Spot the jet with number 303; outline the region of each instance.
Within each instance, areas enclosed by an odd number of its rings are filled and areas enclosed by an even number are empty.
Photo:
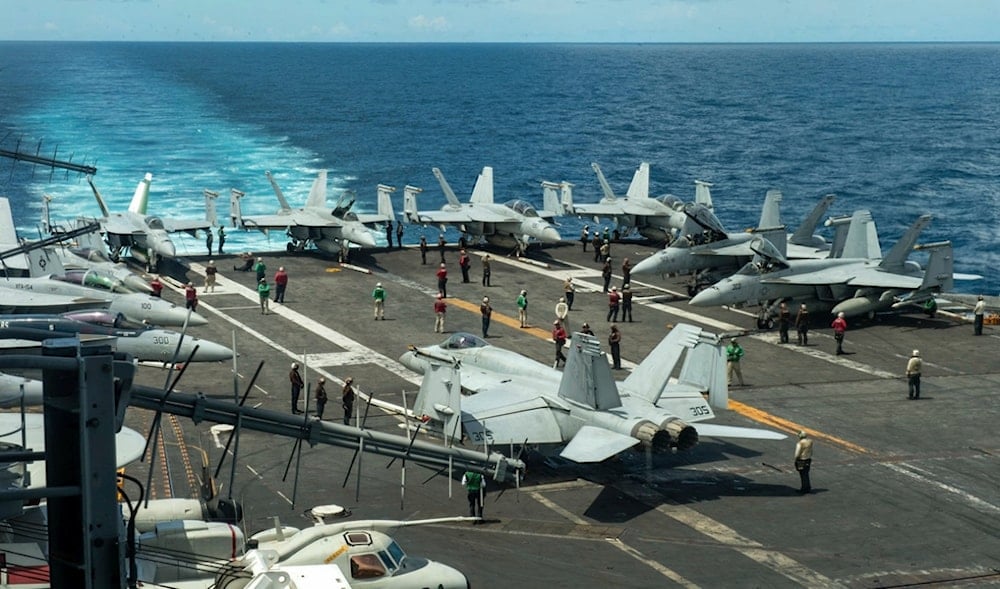
[[[422,386],[413,410],[431,429],[455,441],[465,436],[476,444],[500,445],[515,444],[560,446],[560,457],[580,463],[597,463],[637,445],[658,452],[690,449],[703,436],[782,440],[786,435],[762,429],[703,423],[715,416],[712,408],[727,408],[728,392],[721,339],[694,326],[678,323],[625,380],[617,382],[596,337],[574,332],[563,372],[510,351],[504,350],[468,333],[455,333],[440,345],[410,350],[399,361],[433,381]],[[671,378],[679,364],[676,382]]]

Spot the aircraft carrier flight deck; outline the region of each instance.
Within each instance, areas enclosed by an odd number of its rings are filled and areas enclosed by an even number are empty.
[[[789,435],[783,441],[702,438],[686,452],[654,454],[631,450],[595,466],[527,454],[528,469],[520,487],[488,481],[483,525],[449,524],[400,529],[393,535],[409,552],[450,564],[466,574],[474,587],[847,587],[967,587],[1000,585],[1000,363],[1000,329],[988,325],[983,336],[974,338],[972,324],[943,310],[933,319],[918,311],[849,322],[843,355],[837,355],[828,315],[815,313],[808,346],[778,344],[778,331],[757,331],[754,311],[689,307],[683,278],[633,277],[634,322],[620,323],[625,372],[643,359],[675,323],[692,323],[715,333],[738,335],[746,353],[742,363],[746,386],[730,388],[730,411],[719,411],[715,423],[772,429]],[[340,386],[350,376],[359,391],[396,406],[412,402],[421,378],[397,362],[409,345],[430,346],[461,330],[480,335],[479,302],[488,295],[494,310],[489,342],[551,365],[554,355],[550,331],[565,277],[572,276],[578,288],[568,324],[574,330],[587,321],[607,349],[607,298],[591,248],[568,242],[529,251],[526,263],[497,250],[472,249],[471,283],[462,283],[456,243],[444,253],[449,273],[445,334],[433,333],[438,249],[432,246],[424,266],[417,248],[375,249],[352,254],[350,268],[317,254],[262,253],[269,281],[281,265],[291,276],[284,304],[271,303],[269,314],[261,314],[253,272],[234,271],[236,255],[213,257],[221,272],[214,294],[201,289],[205,257],[190,258],[190,271],[164,267],[177,284],[189,279],[199,286],[199,308],[210,325],[191,329],[191,334],[235,347],[239,355],[235,385],[230,363],[190,364],[177,389],[223,400],[242,393],[262,360],[264,365],[245,403],[291,413],[288,374],[291,362],[304,363],[308,383],[327,377],[326,420],[341,420]],[[458,479],[408,462],[401,490],[401,461],[322,445],[313,446],[259,433],[242,433],[232,488],[228,460],[217,480],[221,492],[243,502],[248,533],[272,526],[274,516],[295,527],[310,526],[309,508],[337,503],[358,518],[417,519],[468,514],[468,504]],[[202,463],[218,464],[226,438],[208,424],[171,416],[164,427],[165,459],[154,466],[151,497],[195,497],[203,477]],[[815,439],[811,494],[799,494],[793,454],[799,429]],[[612,244],[613,285],[622,288],[621,261],[628,256],[634,263],[654,250],[650,245],[627,242]],[[913,349],[920,349],[924,362],[921,399],[908,400],[904,368]],[[404,435],[399,417],[371,406],[365,427]],[[379,281],[387,291],[384,321],[373,320],[371,291]],[[145,433],[153,413],[130,408],[128,424]],[[529,328],[519,328],[515,298],[527,289]],[[143,368],[140,383],[162,388],[167,373]],[[492,256],[492,287],[481,285],[481,256]],[[136,463],[126,471],[145,480],[147,463]],[[175,287],[163,293],[173,301],[184,300]]]

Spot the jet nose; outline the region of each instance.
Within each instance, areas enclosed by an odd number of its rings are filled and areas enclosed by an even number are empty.
[[[198,362],[214,362],[228,360],[232,358],[233,354],[232,350],[225,346],[214,342],[198,338],[191,339],[192,349],[197,346],[198,350],[192,360]]]
[[[350,224],[344,226],[341,232],[344,238],[363,247],[375,247],[376,243],[374,235],[363,225],[359,224]]]
[[[204,326],[208,324],[208,320],[203,316],[195,312],[191,312],[190,318],[188,320],[188,326]]]
[[[151,293],[152,289],[150,285],[140,277],[133,275],[128,275],[123,280],[124,286],[134,292],[143,293]]]
[[[703,290],[689,300],[689,305],[700,306],[717,306],[725,303],[721,301],[722,296],[722,292],[720,288],[716,286],[712,286]]]
[[[420,374],[424,373],[424,362],[418,358],[414,351],[407,351],[399,359],[400,363],[409,369]]]
[[[661,273],[658,269],[662,255],[662,252],[657,252],[638,262],[631,270],[631,274],[656,274]]]
[[[171,258],[176,257],[176,248],[172,241],[168,238],[163,238],[155,240],[153,244],[153,248],[159,256]]]
[[[557,229],[551,226],[547,226],[542,229],[537,239],[542,242],[547,243],[558,243],[561,241],[561,237]]]

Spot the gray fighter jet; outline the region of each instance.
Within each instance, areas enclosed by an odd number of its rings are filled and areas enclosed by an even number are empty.
[[[353,194],[345,193],[332,210],[327,204],[327,170],[321,170],[312,185],[304,207],[295,209],[290,206],[270,172],[265,172],[281,207],[275,214],[244,216],[240,202],[246,193],[235,189],[231,190],[230,208],[233,226],[245,229],[257,229],[268,234],[272,230],[285,231],[290,240],[287,246],[288,252],[301,251],[310,244],[326,254],[343,254],[352,243],[365,247],[374,247],[376,243],[374,235],[351,209],[354,201]],[[389,220],[393,217],[388,193],[379,193],[379,215],[370,219],[371,223],[382,219]]]
[[[163,257],[172,258],[176,256],[176,249],[168,233],[183,231],[195,236],[199,230],[209,231],[216,221],[215,200],[217,194],[205,190],[206,219],[183,219],[172,217],[161,217],[147,214],[150,186],[153,174],[147,173],[137,186],[129,206],[125,211],[112,213],[95,185],[91,177],[87,178],[103,215],[99,221],[111,252],[111,259],[116,260],[127,250],[139,261],[146,264],[148,269],[155,270]]]
[[[685,450],[697,444],[699,435],[779,440],[786,435],[765,430],[703,423],[715,416],[712,407],[726,408],[729,400],[720,338],[692,325],[678,324],[624,381],[616,382],[597,338],[574,332],[564,372],[512,352],[500,349],[469,333],[455,333],[440,345],[408,351],[399,361],[413,370],[439,380],[443,385],[422,387],[413,412],[446,437],[460,439],[463,432],[473,443],[493,445],[520,444],[561,446],[561,457],[581,463],[598,462],[639,444],[655,451]],[[457,377],[440,368],[460,365]],[[680,362],[676,383],[671,378]],[[468,396],[459,395],[460,390],[474,393]]]
[[[474,243],[482,239],[495,246],[516,249],[521,253],[526,249],[531,238],[543,243],[558,243],[561,239],[557,229],[546,219],[558,215],[561,210],[552,191],[547,187],[545,207],[541,212],[524,200],[516,199],[499,204],[494,203],[493,168],[488,166],[483,168],[477,180],[468,203],[460,202],[439,168],[432,169],[449,203],[439,210],[417,210],[416,195],[419,191],[408,187],[404,194],[404,218],[407,222],[426,225],[453,226],[471,238]]]
[[[844,312],[846,316],[874,315],[878,311],[888,310],[902,300],[918,302],[952,289],[954,280],[951,242],[944,242],[915,246],[920,233],[930,223],[931,215],[920,216],[883,259],[873,258],[867,255],[852,255],[856,251],[864,251],[868,233],[860,229],[863,219],[871,214],[860,210],[852,221],[845,246],[844,257],[818,260],[788,260],[767,239],[755,238],[750,246],[758,256],[737,273],[700,292],[688,303],[698,306],[761,304],[769,308],[778,302],[806,303],[810,310],[829,309],[834,313]],[[926,269],[907,259],[913,250],[922,250],[930,253]]]
[[[593,217],[597,222],[601,218],[614,220],[621,236],[626,236],[634,229],[645,238],[660,241],[669,241],[677,230],[683,229],[686,219],[683,202],[678,197],[668,194],[653,198],[649,196],[649,162],[642,162],[636,171],[626,194],[622,198],[615,195],[597,163],[591,163],[604,193],[602,200],[597,203],[572,203],[572,212],[579,216]],[[711,183],[696,180],[695,202],[702,204],[711,211],[713,205],[710,192]]]
[[[755,255],[749,245],[754,236],[753,232],[728,233],[711,210],[701,204],[693,203],[684,206],[685,224],[682,234],[665,248],[638,262],[630,272],[635,275],[695,273],[695,279],[689,290],[692,295],[701,288],[735,272]],[[771,190],[766,194],[758,227],[754,232],[765,235],[776,241],[784,239],[789,258],[821,258],[829,255],[831,246],[821,237],[814,234],[816,227],[834,199],[831,194],[823,197],[794,233],[786,236],[780,217],[781,191]]]

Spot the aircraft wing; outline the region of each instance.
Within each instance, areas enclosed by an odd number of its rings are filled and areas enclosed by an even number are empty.
[[[472,222],[471,216],[463,209],[455,210],[421,211],[416,211],[414,214],[420,223],[429,224],[467,223]]]
[[[574,203],[574,213],[578,215],[589,216],[600,216],[607,217],[623,215],[625,214],[623,207],[617,203],[601,203],[579,204]]]
[[[384,223],[388,221],[394,221],[393,217],[379,213],[355,213],[357,220],[363,224],[367,225],[379,223]]]
[[[883,288],[916,289],[921,287],[923,281],[923,276],[914,276],[884,271],[873,267],[862,269],[855,277],[848,281],[848,286],[871,286]]]
[[[591,463],[600,462],[617,454],[639,443],[638,439],[598,427],[583,425],[559,456],[578,463]]]
[[[212,227],[212,223],[204,219],[174,219],[163,217],[162,220],[165,230],[169,232],[187,232],[193,234],[199,230],[208,230]]]
[[[103,232],[119,235],[131,235],[136,233],[136,226],[119,216],[113,216],[100,220],[100,221]]]
[[[493,223],[500,223],[505,222],[520,221],[521,217],[512,212],[509,214],[481,206],[472,206],[466,210],[466,215],[468,219],[474,222]]]
[[[247,228],[267,229],[283,229],[294,226],[321,228],[343,227],[343,223],[331,215],[326,217],[312,212],[299,210],[284,214],[243,216],[242,220]]]
[[[465,432],[474,443],[481,445],[485,442],[492,444],[526,443],[533,444],[551,444],[562,443],[564,439],[554,411],[542,397],[536,397],[512,403],[505,395],[494,392],[488,393],[483,392],[462,399],[462,424]]]
[[[690,253],[694,255],[717,256],[736,256],[749,257],[754,255],[749,246],[749,241],[738,243],[721,244],[717,246],[711,244],[704,246],[691,248]]]
[[[777,432],[763,429],[704,423],[699,423],[695,426],[699,436],[704,436],[728,438],[728,437],[749,439],[778,440],[786,439],[787,435]]]

